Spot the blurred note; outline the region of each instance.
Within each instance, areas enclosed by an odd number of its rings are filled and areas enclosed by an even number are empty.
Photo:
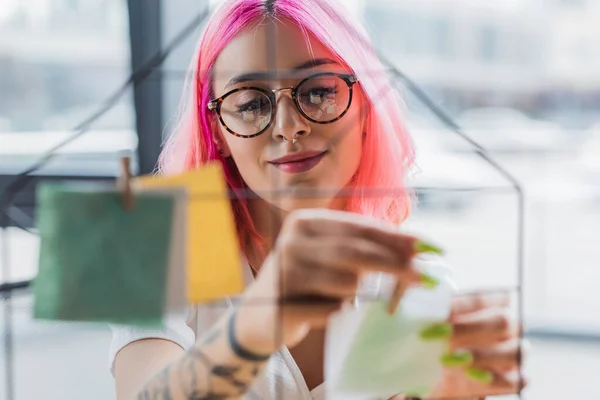
[[[233,215],[221,166],[215,163],[174,176],[152,176],[136,178],[135,182],[141,189],[170,187],[175,188],[186,188],[188,195],[187,252],[187,298],[192,303],[202,303],[237,294],[243,291],[244,286],[240,252]]]
[[[440,380],[443,369],[439,359],[447,349],[445,340],[425,340],[422,335],[425,330],[443,323],[449,315],[453,284],[449,277],[449,272],[443,266],[415,260],[415,265],[440,281],[438,286],[432,289],[419,287],[410,288],[406,291],[398,309],[392,316],[388,312],[388,300],[379,298],[358,302],[358,307],[346,307],[329,319],[326,334],[325,357],[325,376],[327,399],[334,400],[367,400],[375,398],[390,398],[400,393],[415,397],[424,398],[428,396]]]
[[[34,316],[39,319],[82,321],[94,321],[151,326],[160,325],[165,311],[167,272],[171,242],[174,198],[163,194],[137,194],[134,210],[126,211],[123,207],[121,194],[114,188],[95,184],[61,184],[54,183],[40,185],[38,196],[37,221],[41,239],[38,275],[33,286],[35,297]]]

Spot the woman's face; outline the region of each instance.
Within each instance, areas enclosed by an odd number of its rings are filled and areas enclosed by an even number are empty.
[[[277,91],[275,113],[271,120],[269,100],[259,92],[237,92],[221,104],[221,114],[230,129],[247,136],[258,132],[270,122],[268,129],[258,136],[250,138],[233,135],[218,122],[218,133],[215,139],[225,155],[232,157],[244,180],[251,190],[270,203],[285,211],[302,208],[339,207],[344,203],[334,201],[335,194],[350,182],[358,167],[361,158],[364,118],[362,95],[357,84],[353,85],[351,105],[338,121],[325,124],[312,122],[301,113],[292,99],[290,90]],[[218,98],[231,90],[247,86],[268,90],[294,87],[305,78],[324,72],[347,74],[351,72],[335,61],[333,55],[311,35],[308,42],[300,29],[291,22],[281,21],[270,24],[262,24],[257,29],[235,37],[222,51],[214,66],[214,92]],[[331,76],[325,76],[305,83],[299,90],[298,97],[306,114],[319,121],[330,120],[339,115],[347,106],[349,97],[346,82]],[[267,77],[267,73],[280,75]]]

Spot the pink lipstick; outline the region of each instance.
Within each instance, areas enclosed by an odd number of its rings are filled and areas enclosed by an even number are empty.
[[[299,173],[306,172],[317,166],[325,155],[327,154],[327,151],[304,151],[306,152],[295,153],[276,159],[269,161],[270,164],[286,173]]]

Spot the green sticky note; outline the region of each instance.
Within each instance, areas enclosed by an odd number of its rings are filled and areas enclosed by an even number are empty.
[[[448,352],[448,335],[451,331],[445,323],[450,313],[450,307],[454,289],[449,271],[438,263],[415,261],[416,266],[439,283],[433,288],[413,287],[406,290],[396,312],[390,316],[388,311],[389,297],[383,294],[380,298],[369,298],[344,307],[329,319],[326,332],[325,359],[325,377],[327,398],[331,400],[367,400],[375,398],[390,398],[399,393],[419,397],[427,397],[439,382],[443,373],[442,356]]]
[[[397,315],[389,315],[387,311],[387,302],[381,301],[373,301],[367,307],[364,318],[353,339],[352,344],[341,367],[339,387],[348,393],[360,393],[372,395],[379,393],[399,393],[398,389],[403,389],[412,394],[418,393],[421,397],[432,389],[432,384],[440,375],[439,355],[445,347],[442,343],[426,344],[419,339],[417,332],[422,325],[419,321],[415,321],[403,316],[403,310],[399,309]]]
[[[173,198],[163,194],[136,194],[135,207],[130,212],[122,207],[121,194],[110,188],[103,188],[96,185],[48,183],[39,186],[38,193],[37,221],[41,241],[39,261],[39,271],[33,286],[35,298],[34,317],[40,319],[78,321],[91,321],[152,326],[161,325],[166,300],[167,274],[174,202]]]

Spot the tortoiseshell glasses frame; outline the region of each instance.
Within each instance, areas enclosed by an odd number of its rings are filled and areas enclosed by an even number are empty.
[[[229,91],[220,97],[209,101],[207,105],[208,110],[216,112],[220,122],[227,131],[235,136],[243,138],[252,138],[260,135],[269,129],[274,119],[277,104],[276,93],[282,91],[289,90],[295,105],[301,115],[311,122],[319,124],[327,124],[335,122],[342,118],[347,112],[351,105],[353,96],[353,85],[358,82],[358,78],[353,74],[346,74],[330,72],[324,72],[311,75],[303,79],[295,86],[269,90],[252,86],[246,86],[233,89]],[[308,81],[313,79],[328,76],[338,77],[348,85],[348,102],[344,110],[341,114],[330,120],[322,121],[311,118],[303,109],[298,98],[299,89]],[[225,99],[229,96],[244,90],[251,90],[259,92],[263,94],[269,99],[271,110],[271,114],[268,124],[258,132],[250,135],[242,135],[232,130],[223,119],[221,112],[221,107]]]

